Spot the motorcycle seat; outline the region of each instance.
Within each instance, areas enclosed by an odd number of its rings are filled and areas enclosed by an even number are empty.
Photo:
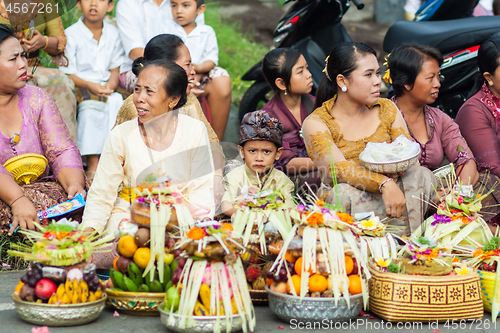
[[[389,52],[400,43],[413,41],[432,46],[440,50],[443,54],[472,46],[481,44],[495,33],[500,31],[500,16],[481,16],[479,17],[471,17],[453,20],[439,21],[421,21],[417,22],[411,21],[399,21],[392,25],[386,34],[383,45],[384,51]]]

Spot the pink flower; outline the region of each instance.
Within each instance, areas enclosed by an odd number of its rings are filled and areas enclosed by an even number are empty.
[[[177,204],[181,204],[183,202],[183,198],[182,194],[177,192],[174,192],[171,194]]]
[[[114,311],[113,316],[114,317],[119,317],[120,315],[118,311]]]
[[[459,196],[457,202],[458,200],[458,204],[462,204],[464,201],[463,197],[461,196]]]
[[[31,332],[34,333],[50,333],[50,330],[49,332],[48,326],[45,326],[41,327],[33,327]]]

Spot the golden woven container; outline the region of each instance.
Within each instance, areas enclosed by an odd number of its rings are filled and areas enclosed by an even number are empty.
[[[48,162],[46,158],[42,155],[36,154],[23,154],[12,158],[6,161],[3,166],[11,173],[17,183],[22,184],[28,184],[37,179],[44,172]]]
[[[127,314],[141,316],[159,316],[158,305],[163,302],[166,294],[165,292],[159,292],[155,293],[149,292],[139,292],[119,291],[107,289],[106,292],[108,297],[106,301],[106,304],[114,308],[120,312]]]
[[[398,322],[438,321],[443,322],[448,320],[459,319],[469,320],[482,318],[484,313],[481,296],[479,276],[476,272],[464,275],[446,276],[431,276],[398,274],[378,271],[371,263],[370,270],[372,276],[369,282],[369,310],[387,321]]]
[[[496,273],[492,272],[482,271],[478,271],[480,279],[481,290],[484,310],[490,312],[492,311],[492,304],[494,296],[494,289],[495,285]],[[497,286],[497,300],[500,300],[500,286]]]

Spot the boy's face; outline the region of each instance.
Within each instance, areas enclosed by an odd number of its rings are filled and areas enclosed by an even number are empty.
[[[111,11],[113,9],[114,3],[107,0],[81,0],[77,2],[77,7],[82,13],[85,19],[91,22],[95,22],[102,21],[106,13]]]
[[[197,16],[202,14],[205,10],[206,7],[203,3],[198,9],[196,0],[171,0],[171,8],[173,17],[175,21],[183,27],[190,24],[194,24]]]
[[[243,147],[238,145],[238,148],[240,155],[244,160],[246,165],[253,171],[259,174],[263,174],[264,173],[271,168],[275,161],[279,159],[281,155],[283,149],[282,147],[278,149],[275,144],[269,141],[247,141]]]

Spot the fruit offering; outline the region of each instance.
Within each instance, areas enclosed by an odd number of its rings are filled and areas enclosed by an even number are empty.
[[[274,260],[279,251],[272,251],[273,247],[268,251],[268,243],[282,242],[283,237],[289,233],[292,227],[290,217],[284,203],[284,196],[280,191],[269,189],[264,191],[252,186],[244,186],[241,191],[241,196],[236,200],[235,205],[237,209],[233,219],[233,226],[236,232],[243,235],[243,245],[247,248],[247,252],[242,255],[247,281],[251,290],[265,290],[265,270],[263,270],[265,264]]]
[[[38,263],[32,263],[31,267],[21,279],[16,288],[15,292],[21,300],[32,302],[60,305],[65,304],[75,304],[95,301],[103,297],[102,284],[96,274],[95,265],[91,264],[85,266],[82,271],[80,268],[73,268],[69,270],[59,267],[47,266],[43,266]]]
[[[367,247],[362,251],[361,242],[369,243],[371,251],[388,241],[384,232],[385,225],[368,213],[372,220],[368,226],[353,219],[353,217],[341,211],[339,207],[322,202],[316,198],[314,204],[301,204],[289,214],[295,223],[292,229],[281,244],[269,244],[275,246],[279,251],[278,257],[266,272],[266,282],[270,290],[280,293],[286,293],[302,297],[333,297],[336,305],[342,296],[350,305],[349,296],[362,293],[366,307],[368,294],[367,285],[370,274],[367,264],[368,258]],[[377,238],[376,242],[370,243],[372,238]],[[367,233],[365,229],[372,229],[371,233]],[[372,232],[380,228],[376,233]]]
[[[138,228],[134,236],[126,234],[120,237],[117,247],[119,255],[114,261],[109,273],[111,278],[108,281],[107,287],[119,291],[142,292],[165,292],[171,283],[172,271],[183,262],[182,260],[174,261],[174,254],[170,253],[173,248],[175,243],[174,239],[167,235],[163,235],[165,247],[162,261],[157,260],[154,269],[147,272],[145,270],[151,260],[151,248],[150,250],[151,234],[149,228]],[[159,275],[158,265],[162,266],[162,275]]]
[[[234,232],[230,224],[213,221],[198,222],[177,245],[177,249],[182,249],[184,255],[188,256],[177,282],[167,292],[165,299],[165,310],[171,313],[167,319],[169,323],[175,323],[174,312],[179,318],[179,329],[191,328],[196,323],[191,319],[201,316],[217,316],[216,324],[220,332],[220,322],[225,321],[227,327],[231,327],[233,315],[237,315],[243,318],[243,332],[253,331],[256,325],[254,310],[252,305],[243,267],[239,254],[245,251],[240,236]]]
[[[85,260],[91,255],[94,250],[106,245],[110,241],[114,239],[112,235],[102,237],[96,232],[90,235],[85,236],[81,226],[78,222],[62,219],[60,221],[44,226],[34,222],[39,231],[25,229],[18,231],[25,234],[33,244],[32,246],[24,244],[12,244],[13,247],[19,250],[9,250],[8,253],[14,256],[20,256],[25,260],[38,262],[50,266],[69,266],[77,264]]]

